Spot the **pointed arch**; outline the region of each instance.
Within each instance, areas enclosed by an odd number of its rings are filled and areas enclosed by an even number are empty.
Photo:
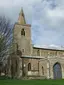
[[[40,56],[40,50],[38,48],[37,52],[37,56]]]
[[[42,75],[44,75],[44,67],[42,65]]]
[[[31,69],[31,63],[28,63],[28,71],[32,70]]]
[[[21,35],[24,35],[25,37],[25,32],[24,27],[21,31]]]
[[[53,71],[54,79],[61,79],[62,78],[62,74],[61,65],[59,62],[56,62],[53,66]]]

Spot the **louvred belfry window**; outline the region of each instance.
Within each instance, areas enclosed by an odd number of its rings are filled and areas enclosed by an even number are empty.
[[[21,31],[21,35],[24,35],[25,37],[25,30],[23,28]]]

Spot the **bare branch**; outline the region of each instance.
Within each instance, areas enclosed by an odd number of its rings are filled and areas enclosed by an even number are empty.
[[[7,58],[10,53],[11,46],[12,44],[13,36],[12,32],[13,34],[13,27],[9,19],[8,19],[4,17],[0,16],[0,62],[2,62],[2,61],[6,56]]]

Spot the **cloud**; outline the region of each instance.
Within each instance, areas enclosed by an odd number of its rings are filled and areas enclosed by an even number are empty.
[[[36,33],[33,37],[35,38],[35,42],[33,38],[33,40],[35,44],[48,44],[46,45],[53,44],[60,45],[64,45],[64,39],[63,41],[64,35],[64,23],[63,25],[64,19],[64,10],[63,6],[64,8],[63,4],[64,4],[63,0],[61,0],[62,3],[60,4],[60,0],[56,0],[56,1],[57,2],[53,3],[53,1],[53,0],[45,0],[47,1],[42,2],[44,3],[39,3],[39,5],[36,5],[35,9],[34,12],[35,10],[34,17],[35,15],[34,19],[36,23],[34,24],[34,20],[33,22],[34,25],[32,26],[34,26],[33,29],[36,29],[35,32]],[[52,3],[52,4],[56,4],[54,6],[52,9],[51,5],[52,6],[51,3]],[[39,30],[37,27],[39,24]],[[51,2],[49,1],[52,1],[52,2]],[[38,7],[39,6],[41,7]]]
[[[26,0],[28,1],[24,0],[1,0],[0,3],[0,14],[1,14],[5,15],[4,14],[8,17],[10,17],[13,23],[17,21],[18,17],[21,7],[23,7],[25,15],[25,16],[27,23],[31,24],[33,26],[31,27],[32,33],[32,41],[34,44],[38,44],[41,45],[39,44],[48,45],[52,44],[59,45],[64,45],[64,39],[63,41],[64,35],[64,0]]]
[[[2,15],[2,14],[10,18],[13,22],[17,21],[19,13],[22,7],[23,7],[26,19],[27,23],[31,23],[32,19],[32,15],[33,11],[32,7],[33,3],[35,3],[37,1],[38,2],[40,0],[35,0],[36,1],[33,0],[27,0],[27,2],[26,4],[26,0],[4,0],[0,1],[0,15]],[[29,19],[29,20],[28,21],[28,19]]]

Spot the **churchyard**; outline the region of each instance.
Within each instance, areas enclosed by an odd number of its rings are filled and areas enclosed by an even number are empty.
[[[64,80],[21,80],[9,79],[4,79],[2,80],[1,78],[0,83],[0,85],[64,85]]]

